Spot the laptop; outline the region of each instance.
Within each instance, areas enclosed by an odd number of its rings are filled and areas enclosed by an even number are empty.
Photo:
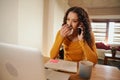
[[[4,43],[0,43],[0,80],[46,80],[45,77],[44,68],[42,58],[43,58],[40,51],[34,48],[30,48],[17,45],[10,44]]]

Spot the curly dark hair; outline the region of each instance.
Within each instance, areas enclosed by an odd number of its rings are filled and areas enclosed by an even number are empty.
[[[82,22],[83,24],[83,36],[84,42],[85,40],[90,47],[91,48],[92,48],[92,44],[93,44],[91,36],[91,25],[88,14],[83,8],[75,6],[76,7],[72,7],[67,10],[64,17],[63,21],[63,25],[66,24],[67,17],[69,13],[69,12],[73,12],[77,14],[79,23]]]

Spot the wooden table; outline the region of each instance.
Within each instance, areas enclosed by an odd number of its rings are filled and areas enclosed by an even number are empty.
[[[104,64],[107,64],[108,59],[113,59],[117,60],[115,59],[120,60],[120,55],[118,55],[116,54],[114,58],[111,53],[105,53],[104,62]]]
[[[93,67],[91,76],[90,80],[120,80],[120,70],[116,67],[109,66],[97,64]],[[69,79],[70,80],[86,80],[81,78],[80,78],[78,73],[74,74],[72,73],[68,73],[71,75]],[[46,58],[44,60],[45,62],[49,60],[50,59]],[[77,67],[78,67],[78,66],[77,65]],[[62,80],[62,79],[61,78],[61,80]]]
[[[120,70],[116,67],[108,66],[97,64],[93,67],[92,74],[90,80],[120,80]],[[71,75],[69,80],[86,80],[81,78],[80,78],[78,74],[73,74]]]

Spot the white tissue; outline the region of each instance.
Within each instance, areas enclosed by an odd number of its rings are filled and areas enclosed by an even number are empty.
[[[70,34],[69,32],[68,36],[72,34],[73,34],[73,29],[71,29]]]

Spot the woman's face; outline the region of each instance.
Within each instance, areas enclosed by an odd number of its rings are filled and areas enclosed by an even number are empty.
[[[70,27],[71,25],[73,29],[77,29],[79,23],[77,14],[74,12],[69,12],[67,18],[66,22]]]

